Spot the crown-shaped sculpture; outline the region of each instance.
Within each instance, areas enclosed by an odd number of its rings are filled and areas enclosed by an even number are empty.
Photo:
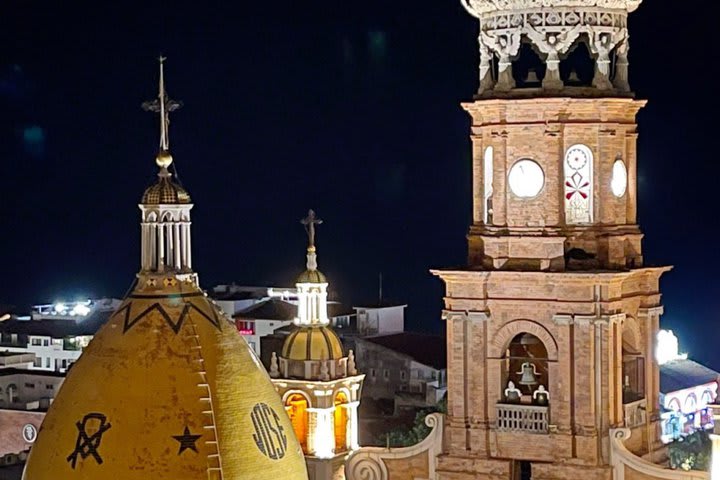
[[[624,10],[631,12],[637,9],[642,0],[462,0],[463,5],[474,15],[479,17],[480,15],[488,12],[532,9],[543,8],[572,7],[596,7],[604,9]]]
[[[460,0],[469,13],[479,19],[480,27],[479,41],[480,51],[480,82],[478,93],[479,97],[543,95],[600,96],[631,96],[628,80],[628,61],[629,39],[627,27],[627,15],[638,7],[642,0]],[[522,44],[528,44],[541,63],[540,67],[544,72],[540,89],[532,83],[523,84],[513,74],[513,64],[528,63],[521,58]],[[586,60],[593,70],[584,84],[576,82],[577,72],[570,66],[565,65],[565,72],[561,75],[561,65],[580,44],[584,44],[587,50]]]

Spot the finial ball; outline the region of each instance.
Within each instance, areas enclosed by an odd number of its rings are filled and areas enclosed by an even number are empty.
[[[156,162],[159,167],[164,168],[168,167],[173,163],[173,159],[169,151],[165,150],[161,150],[156,158]]]

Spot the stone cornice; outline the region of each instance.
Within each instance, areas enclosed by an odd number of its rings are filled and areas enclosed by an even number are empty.
[[[463,311],[444,310],[442,312],[442,319],[448,321],[453,321],[457,320],[466,321],[472,321],[479,322],[486,321],[490,319],[490,314],[487,312]]]

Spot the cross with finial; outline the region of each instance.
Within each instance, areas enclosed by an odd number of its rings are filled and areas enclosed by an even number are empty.
[[[324,223],[321,219],[317,218],[315,213],[311,208],[308,213],[307,217],[306,217],[299,222],[304,225],[309,239],[309,248],[315,247],[315,226]]]
[[[164,62],[167,58],[160,55],[159,60],[160,75],[159,80],[159,91],[157,100],[143,102],[142,107],[145,111],[160,112],[160,150],[163,152],[169,152],[169,113],[174,111],[182,107],[182,102],[170,99],[165,90],[164,77]]]

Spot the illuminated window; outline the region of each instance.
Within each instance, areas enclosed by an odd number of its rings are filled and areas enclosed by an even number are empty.
[[[255,335],[255,321],[236,320],[236,325],[239,332],[244,335]]]
[[[614,195],[619,198],[625,194],[627,186],[627,170],[625,164],[619,157],[613,164],[611,184],[611,189]]]
[[[308,405],[307,399],[303,395],[297,394],[291,394],[285,402],[285,407],[293,428],[295,434],[301,446],[304,453],[308,453],[307,447]]]
[[[567,224],[583,224],[592,222],[592,171],[593,155],[589,148],[584,145],[574,145],[567,150],[564,163],[565,185],[565,211]]]
[[[484,158],[483,176],[484,182],[484,224],[492,224],[492,205],[493,183],[493,146],[488,146],[485,151]]]
[[[334,403],[335,407],[334,418],[335,453],[347,450],[347,428],[348,418],[347,409],[341,405],[348,404],[348,399],[344,392],[340,392],[336,395]]]

